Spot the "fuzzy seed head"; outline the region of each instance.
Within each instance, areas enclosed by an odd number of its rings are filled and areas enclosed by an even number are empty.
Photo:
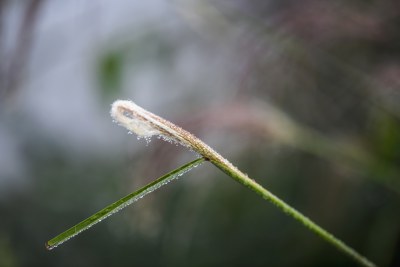
[[[154,135],[160,135],[161,133],[154,125],[154,119],[150,116],[149,112],[145,110],[131,101],[125,100],[117,100],[112,104],[111,113],[112,118],[119,124],[140,137],[150,137]]]

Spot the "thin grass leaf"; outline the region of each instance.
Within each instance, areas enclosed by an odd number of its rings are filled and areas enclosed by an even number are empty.
[[[201,157],[182,166],[161,177],[150,183],[138,190],[124,197],[103,209],[86,219],[53,238],[46,243],[46,248],[50,250],[56,247],[72,238],[115,213],[128,206],[129,205],[170,182],[176,179],[192,169],[197,166],[204,162],[205,158]]]

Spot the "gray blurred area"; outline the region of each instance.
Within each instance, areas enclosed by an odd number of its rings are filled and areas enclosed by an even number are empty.
[[[128,99],[194,133],[254,179],[380,266],[400,266],[400,5],[398,1],[315,1],[174,0],[170,1],[0,0],[0,267],[29,266],[358,266],[354,262],[275,207],[206,163],[52,251],[47,251],[43,243],[102,208],[196,157],[194,153],[154,138],[148,145],[114,123],[109,115],[110,104],[117,99]]]

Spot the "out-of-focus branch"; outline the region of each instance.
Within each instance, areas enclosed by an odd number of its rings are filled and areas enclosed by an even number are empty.
[[[3,70],[0,78],[2,81],[0,93],[0,99],[4,100],[11,97],[19,87],[24,68],[29,58],[31,50],[35,27],[40,10],[46,0],[31,0],[26,5],[22,19],[23,20],[17,36],[15,48],[12,52],[9,62],[3,62],[1,67]],[[0,12],[4,13],[5,1],[0,1]]]

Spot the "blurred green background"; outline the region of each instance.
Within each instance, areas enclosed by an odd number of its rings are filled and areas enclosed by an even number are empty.
[[[98,1],[2,0],[0,7],[0,266],[357,266],[354,262],[276,208],[206,163],[196,169],[52,251],[46,251],[44,245],[46,241],[107,205],[188,161],[195,158],[195,154],[156,139],[147,145],[113,123],[109,115],[110,104],[116,99],[129,99],[193,132],[254,179],[380,266],[400,266],[400,30],[400,4],[396,1],[221,1],[178,0],[168,1]]]

